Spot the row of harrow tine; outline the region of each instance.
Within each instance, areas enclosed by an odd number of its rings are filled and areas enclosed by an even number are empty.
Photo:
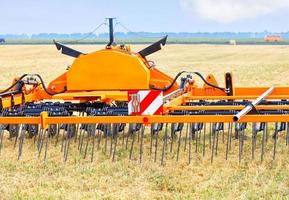
[[[122,146],[129,152],[129,159],[134,160],[134,150],[137,145],[139,146],[139,161],[142,162],[145,148],[145,133],[148,129],[142,124],[129,124],[121,123],[119,124],[82,124],[78,125],[74,124],[49,125],[48,129],[44,130],[37,125],[28,125],[24,124],[14,127],[15,139],[14,144],[14,148],[18,147],[18,159],[22,158],[24,141],[28,132],[30,138],[33,137],[38,153],[39,158],[43,152],[45,160],[47,157],[48,147],[51,139],[55,137],[55,147],[60,142],[63,160],[67,161],[72,140],[76,143],[78,150],[85,160],[88,156],[90,150],[90,158],[91,162],[94,160],[95,150],[100,150],[101,145],[103,145],[105,155],[110,156],[113,161],[116,160],[118,148]],[[220,142],[225,145],[226,150],[225,155],[226,160],[229,159],[229,153],[232,148],[232,143],[234,139],[238,141],[238,154],[240,163],[244,156],[244,144],[247,139],[246,135],[248,123],[242,123],[230,122],[226,127],[224,122],[217,122],[214,123],[197,123],[174,123],[170,124],[166,123],[153,123],[150,127],[149,154],[156,163],[160,157],[161,165],[165,163],[166,158],[169,153],[179,162],[182,146],[185,153],[188,149],[188,163],[192,163],[194,144],[196,154],[200,153],[200,146],[203,157],[206,155],[206,146],[212,151],[210,153],[211,163],[214,159],[219,154]],[[260,142],[261,163],[264,161],[265,146],[268,141],[269,135],[269,124],[264,122],[259,123],[252,123],[252,147],[251,151],[252,155],[252,159],[255,159],[257,146],[257,135],[262,134]],[[283,122],[275,123],[273,135],[273,148],[272,159],[276,158],[277,143],[280,133],[286,132],[286,147],[289,143],[289,123]],[[5,126],[1,124],[0,135],[0,153],[3,146],[3,142]],[[224,136],[227,132],[227,137]]]

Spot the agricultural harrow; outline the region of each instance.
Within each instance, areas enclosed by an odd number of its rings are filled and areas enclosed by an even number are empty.
[[[24,141],[29,138],[33,139],[39,155],[43,155],[46,160],[48,146],[55,146],[61,148],[64,160],[68,160],[69,150],[74,142],[84,157],[89,157],[93,162],[95,151],[102,147],[105,154],[110,156],[112,160],[116,160],[118,148],[127,148],[130,159],[135,159],[137,150],[137,159],[143,160],[144,151],[148,150],[154,161],[160,161],[163,165],[168,153],[174,153],[174,159],[179,160],[182,149],[186,150],[189,163],[193,160],[193,151],[210,156],[211,162],[218,153],[218,149],[221,144],[226,146],[225,158],[228,159],[232,145],[232,141],[237,141],[239,162],[244,156],[244,141],[249,140],[252,146],[251,153],[254,160],[256,156],[256,149],[263,162],[267,143],[270,139],[273,144],[269,154],[275,159],[277,146],[283,137],[287,146],[289,142],[289,87],[234,87],[232,73],[225,73],[224,80],[224,87],[219,86],[213,75],[203,76],[198,72],[182,71],[173,78],[158,70],[154,62],[147,59],[147,56],[161,49],[166,43],[167,36],[136,53],[131,51],[128,45],[115,45],[113,31],[113,19],[109,18],[110,41],[104,49],[86,54],[54,41],[57,48],[64,54],[75,58],[73,64],[61,75],[46,86],[40,75],[36,74],[25,74],[13,80],[12,85],[0,93],[0,104],[1,110],[0,125],[0,152],[7,135],[18,151],[18,159],[22,158]],[[204,84],[198,86],[195,78],[200,79]],[[149,140],[148,147],[144,148],[144,139]]]

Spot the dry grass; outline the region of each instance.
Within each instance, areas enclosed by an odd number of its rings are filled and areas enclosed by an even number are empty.
[[[88,160],[83,160],[74,146],[67,163],[62,162],[62,156],[60,152],[60,147],[53,148],[51,142],[47,162],[37,159],[36,151],[32,141],[25,140],[24,157],[20,162],[16,160],[17,151],[13,149],[13,141],[6,139],[0,157],[0,199],[260,199],[289,199],[289,173],[288,148],[284,143],[284,138],[280,138],[277,160],[271,162],[272,150],[272,142],[267,145],[266,161],[261,165],[259,160],[260,150],[260,144],[258,144],[256,161],[251,161],[250,154],[250,142],[249,137],[245,142],[245,159],[239,165],[237,154],[237,141],[233,141],[233,148],[228,162],[224,160],[225,145],[221,143],[218,156],[211,165],[208,145],[206,157],[202,158],[201,153],[197,154],[193,153],[193,162],[187,166],[188,157],[187,152],[181,152],[181,160],[176,164],[174,154],[167,154],[168,159],[164,167],[160,166],[159,159],[156,164],[148,154],[148,138],[146,138],[146,155],[142,164],[138,163],[137,148],[134,152],[134,162],[127,159],[128,150],[118,150],[118,161],[113,163],[100,152],[96,154],[96,160],[92,164]],[[216,74],[218,81],[223,82],[223,73],[227,71],[234,71],[235,81],[238,85],[273,85],[289,84],[289,80],[285,78],[289,73],[289,46],[225,46],[185,45],[169,45],[161,52],[155,54],[150,58],[157,62],[159,68],[173,75],[182,69]],[[63,71],[72,60],[68,57],[59,55],[53,46],[0,46],[0,71],[2,75],[0,81],[1,85],[7,86],[14,77],[26,73],[41,73],[47,82],[51,80]],[[77,46],[77,48],[87,52],[103,47],[101,46]],[[138,50],[142,46],[136,46]]]

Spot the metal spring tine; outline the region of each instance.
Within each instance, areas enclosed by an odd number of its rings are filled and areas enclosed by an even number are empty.
[[[217,132],[213,129],[211,129],[210,134],[211,135],[213,136],[212,140],[213,139],[211,143],[212,144],[211,151],[211,163],[213,163],[214,155],[215,146],[216,134],[215,132]]]
[[[222,142],[224,145],[225,142],[224,129],[222,129]]]
[[[22,126],[21,124],[19,129],[17,129],[15,139],[14,146],[14,150],[16,147],[19,135],[19,132]]]
[[[145,129],[144,124],[141,129],[141,133],[140,148],[140,164],[142,161],[143,151],[143,147],[144,133]]]
[[[239,164],[241,161],[241,135],[237,129],[236,133],[238,137],[239,151],[238,150],[239,158]]]
[[[174,136],[175,134],[173,130],[171,130],[171,141],[170,148],[170,152],[171,154],[173,150]]]
[[[196,144],[195,149],[195,153],[198,153],[198,140],[199,136],[199,132],[198,129],[195,133]]]
[[[65,148],[64,145],[66,145],[66,141],[65,143],[66,140],[65,139],[67,136],[67,132],[66,134],[67,130],[66,132],[65,127],[66,126],[65,124],[62,132],[62,139],[61,148],[61,152],[63,152]]]
[[[151,124],[150,133],[150,152],[149,152],[151,156],[152,152],[153,140],[153,127],[152,129],[153,124]]]
[[[275,123],[275,129],[273,137],[274,139],[273,154],[273,160],[275,160],[276,154],[277,141],[278,137],[278,123]]]
[[[206,123],[204,123],[204,127],[203,136],[203,158],[205,156],[206,150]]]
[[[289,140],[289,123],[287,123],[286,136],[286,146],[288,146]]]
[[[265,141],[267,145],[268,139],[268,124],[266,122],[266,134]]]
[[[3,146],[4,130],[4,129],[3,125],[0,125],[0,153],[1,155],[1,150]]]
[[[181,142],[182,130],[180,130],[179,135],[178,141],[177,154],[176,160],[178,161],[179,159],[180,150]]]
[[[232,147],[232,141],[233,127],[233,123],[230,123],[230,128],[229,133],[230,131],[229,144],[229,149],[228,150],[230,151]]]
[[[105,138],[104,151],[105,156],[106,155],[107,149],[108,133],[107,125],[105,125],[104,134]]]
[[[131,128],[132,126],[132,124],[129,124],[128,131],[126,137],[126,142],[125,149],[129,148],[128,147],[128,141],[131,134],[130,126]]]
[[[189,126],[190,126],[188,122],[186,128],[185,142],[184,147],[184,151],[186,151],[187,143],[188,134]]]
[[[49,137],[48,130],[45,130],[46,135],[45,133],[46,137],[45,148],[44,161],[45,161],[47,157],[48,147]]]
[[[57,124],[57,130],[56,137],[55,148],[57,146],[59,138],[60,132],[60,124]]]
[[[42,151],[42,150],[45,138],[44,139],[46,131],[47,130],[42,129],[41,134],[41,135],[39,143],[38,156],[39,159]]]
[[[137,133],[137,141],[139,144],[140,140],[140,130],[138,130]]]
[[[94,158],[95,145],[96,135],[96,127],[95,125],[93,136],[92,144],[91,157],[91,162],[93,162]],[[98,133],[99,135],[99,131],[98,129]]]
[[[231,131],[230,132],[232,123],[229,123],[228,126],[227,140],[226,149],[226,160],[228,160],[228,156],[229,148],[230,145]]]
[[[212,146],[212,139],[213,125],[215,124],[211,123],[210,124],[209,130],[210,128],[209,135],[209,148],[213,147]]]
[[[121,125],[117,124],[116,125],[116,126],[113,131],[114,132],[115,131],[114,147],[112,161],[115,161],[116,152],[117,148],[118,134],[119,126]]]
[[[113,148],[114,138],[115,130],[113,129],[115,129],[114,125],[109,124],[111,125],[109,125],[110,127],[111,130],[112,128],[111,132],[111,136],[110,151],[110,158],[112,156],[112,152]]]
[[[78,142],[78,149],[80,152],[81,154],[82,148],[84,137],[85,130],[86,129],[82,128],[81,127],[79,136],[78,139],[79,137]]]
[[[191,159],[192,149],[192,144],[193,136],[193,132],[190,131],[189,134],[189,165],[191,163]]]
[[[124,146],[125,136],[125,126],[122,132],[122,146]]]
[[[74,141],[75,142],[77,142],[78,134],[79,129],[81,125],[79,124],[77,124],[76,127],[76,132],[74,138],[75,136]],[[84,116],[84,112],[80,111],[82,112],[79,112],[79,116]]]
[[[90,140],[91,136],[88,130],[87,131],[87,139],[84,152],[84,157],[83,158],[85,159],[87,155],[88,147]]]
[[[23,148],[25,134],[25,130],[26,131],[24,127],[23,128],[24,124],[22,127],[20,138],[19,145],[19,147],[18,160],[20,160],[22,156]]]
[[[97,150],[101,149],[100,148],[101,138],[103,133],[99,128],[98,131],[98,135],[97,146]]]
[[[241,133],[241,155],[243,158],[244,152],[244,137],[245,133],[244,135],[245,131],[246,130],[242,130]]]
[[[165,128],[165,134],[163,140],[162,156],[161,159],[161,165],[164,165],[165,152],[166,148],[167,141],[168,131],[168,123],[166,123]]]
[[[38,126],[37,130],[38,128],[37,134],[34,135],[34,140],[33,138],[34,141],[33,142],[35,146],[37,139],[37,138],[39,135],[40,130],[40,126]]]
[[[156,162],[157,158],[158,144],[158,135],[159,131],[158,129],[155,133],[156,140],[155,143],[155,151],[154,158],[154,162]]]
[[[132,156],[134,144],[136,131],[134,130],[132,130],[132,134],[131,135],[132,139],[130,151],[129,159],[132,160]]]
[[[255,156],[255,152],[256,138],[256,133],[257,129],[256,131],[257,127],[256,129],[257,124],[256,123],[252,123],[252,160],[254,160]]]
[[[216,147],[215,152],[215,156],[219,155],[218,154],[218,150],[219,136],[219,131],[217,131],[215,132],[216,136],[216,146],[215,144]]]
[[[64,160],[66,163],[68,156],[69,150],[71,137],[72,135],[72,133],[70,133],[70,124],[68,124],[67,131],[67,142],[65,143],[68,143],[64,146],[66,146],[66,150],[64,156]]]
[[[262,132],[262,137],[261,152],[261,162],[263,162],[264,158],[264,148],[265,142],[266,132],[267,128],[266,130],[267,124],[266,122],[264,130]]]
[[[40,130],[37,142],[37,150],[39,151],[41,143],[41,139],[43,132],[42,134],[43,130],[41,127]]]

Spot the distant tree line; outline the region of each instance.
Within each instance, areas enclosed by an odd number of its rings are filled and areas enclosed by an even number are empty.
[[[280,35],[284,38],[289,38],[289,31],[287,32],[278,33],[263,31],[265,32],[191,32],[160,32],[155,33],[147,32],[116,32],[114,37],[121,39],[125,39],[148,38],[158,38],[167,35],[171,38],[217,38],[230,39],[253,38],[263,38],[267,35]],[[40,33],[38,34],[34,34],[30,35],[26,34],[0,34],[0,38],[11,39],[51,39],[69,39],[73,40],[86,39],[101,39],[108,38],[108,34],[106,33],[95,34],[83,33],[62,34],[56,33]]]

